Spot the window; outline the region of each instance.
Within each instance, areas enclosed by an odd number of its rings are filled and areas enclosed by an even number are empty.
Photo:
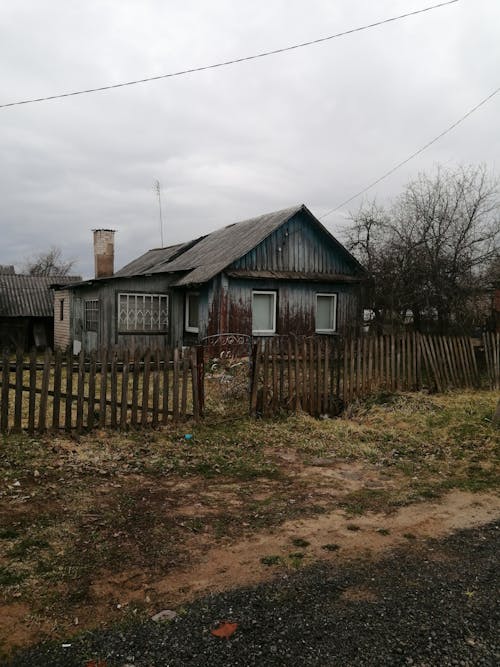
[[[316,294],[316,333],[332,333],[336,331],[336,318],[337,294]]]
[[[59,317],[60,321],[63,321],[64,319],[64,298],[61,298],[59,302],[59,309],[60,307],[59,313]]]
[[[168,295],[164,294],[150,294],[120,293],[118,296],[118,330],[121,332],[165,332],[168,328]]]
[[[98,300],[85,300],[85,331],[97,331],[98,327],[98,320],[99,304]]]
[[[188,332],[199,333],[199,293],[186,293],[185,310],[185,330]]]
[[[253,292],[252,313],[252,326],[253,334],[259,334],[263,335],[270,334],[274,334],[276,330],[276,292],[268,291]]]

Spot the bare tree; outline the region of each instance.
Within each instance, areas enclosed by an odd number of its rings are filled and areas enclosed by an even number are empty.
[[[468,166],[452,170],[439,167],[433,175],[421,174],[409,184],[387,211],[373,204],[365,205],[352,217],[352,225],[347,231],[347,245],[360,259],[371,273],[373,286],[367,297],[379,323],[386,323],[396,317],[401,322],[411,312],[416,330],[420,330],[424,319],[437,321],[439,330],[443,331],[451,326],[463,328],[471,324],[485,303],[484,292],[491,266],[499,251],[500,221],[500,203],[497,181],[488,176],[485,166]]]
[[[75,260],[64,260],[62,256],[62,252],[60,248],[53,246],[47,251],[39,253],[28,259],[24,263],[22,267],[22,272],[29,275],[48,276],[67,276],[70,272],[75,264]]]

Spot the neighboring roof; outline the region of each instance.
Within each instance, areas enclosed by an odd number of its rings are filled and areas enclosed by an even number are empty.
[[[14,265],[0,265],[0,275],[13,275],[15,274],[15,270]]]
[[[55,276],[37,276],[6,274],[0,274],[0,316],[15,317],[53,317],[53,297],[50,287],[56,278]],[[81,280],[80,276],[65,276],[64,281],[69,283]]]

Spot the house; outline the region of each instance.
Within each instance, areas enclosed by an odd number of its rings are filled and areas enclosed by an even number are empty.
[[[0,349],[19,349],[28,350],[34,346],[42,349],[53,344],[53,303],[54,299],[51,285],[55,280],[54,276],[37,276],[16,274],[13,266],[0,266]],[[64,277],[65,282],[81,280],[81,277]]]
[[[256,336],[273,336],[279,334],[309,335],[314,333],[334,335],[356,327],[361,323],[360,287],[367,276],[363,267],[326,229],[303,204],[233,224],[193,240],[167,247],[150,250],[117,271],[113,272],[114,232],[110,230],[94,230],[95,278],[59,287],[55,295],[55,344],[63,348],[75,342],[87,352],[100,346],[119,345],[131,349],[166,345],[195,345],[212,334],[237,333]]]

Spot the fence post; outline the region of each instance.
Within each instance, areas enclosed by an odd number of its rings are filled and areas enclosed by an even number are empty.
[[[16,353],[15,387],[15,396],[14,419],[14,429],[16,432],[20,432],[22,428],[22,413],[23,391],[23,365],[24,361],[23,356],[23,350],[18,349]]]
[[[7,350],[4,350],[2,360],[2,388],[1,395],[0,418],[0,431],[7,434],[8,428],[9,394],[10,364],[9,355]]]
[[[204,346],[198,346],[197,351],[197,375],[198,387],[199,407],[200,417],[203,416],[205,407],[205,377]]]

